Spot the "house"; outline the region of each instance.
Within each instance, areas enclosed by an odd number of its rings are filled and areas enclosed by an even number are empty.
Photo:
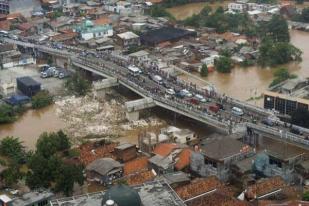
[[[94,161],[87,165],[86,170],[86,172],[87,180],[91,181],[95,181],[100,183],[106,185],[110,183],[115,179],[119,178],[123,176],[123,165],[121,164],[117,161],[111,158],[102,158]]]
[[[217,176],[221,181],[227,181],[231,174],[231,165],[235,162],[244,159],[253,154],[253,150],[249,146],[244,144],[241,142],[230,137],[225,137],[221,138],[217,138],[207,139],[202,142],[200,148],[196,148],[196,151],[191,153],[191,158],[190,167],[193,172],[203,177],[213,175]]]
[[[230,11],[242,13],[248,10],[248,5],[244,3],[229,3],[228,6],[228,10]]]
[[[136,150],[136,145],[128,143],[124,143],[126,144],[122,144],[116,147],[115,146],[114,152],[116,159],[122,162],[126,162],[130,160],[135,159],[137,155]]]
[[[54,195],[52,192],[46,191],[40,191],[38,192],[32,192],[26,193],[20,197],[14,198],[12,202],[12,205],[15,206],[48,206],[50,201]]]
[[[117,35],[118,40],[121,45],[126,48],[133,46],[140,46],[141,42],[140,44],[140,37],[134,33],[129,31],[127,32],[126,32],[118,34]]]
[[[203,64],[206,64],[208,68],[209,67],[213,67],[216,59],[217,59],[221,56],[217,55],[213,55],[208,57],[207,57],[201,60],[202,65]]]
[[[9,0],[0,0],[0,14],[9,14],[10,12],[10,7]]]
[[[176,187],[190,183],[190,179],[188,174],[187,174],[183,172],[179,171],[177,172],[169,173],[162,175],[163,177],[170,186],[171,184],[171,187],[176,188]]]
[[[138,62],[143,62],[147,60],[148,60],[149,56],[149,53],[148,52],[144,50],[140,50],[140,51],[129,54],[129,56],[133,61]]]
[[[113,36],[113,29],[111,25],[107,23],[105,24],[97,25],[92,22],[93,21],[87,20],[82,23],[77,25],[73,30],[78,33],[79,33],[80,38],[83,40],[89,40],[94,38],[98,38],[107,37]]]
[[[69,3],[71,4],[66,4],[62,6],[62,9],[63,13],[69,16],[74,16],[79,13],[79,8],[80,4],[78,3]]]
[[[27,23],[22,23],[17,26],[18,29],[21,30],[23,35],[26,36],[30,36],[36,33],[36,31],[34,25],[26,22]]]
[[[61,16],[63,17],[60,17],[50,22],[49,25],[54,32],[55,30],[55,32],[59,30],[68,29],[72,29],[73,26],[72,25],[74,21],[69,17]]]
[[[4,194],[2,195],[0,195],[0,206],[12,206],[12,199],[6,195]]]
[[[132,13],[132,3],[131,3],[127,1],[119,1],[115,3],[108,3],[103,7],[108,11],[112,12],[122,15],[127,15],[131,13]]]

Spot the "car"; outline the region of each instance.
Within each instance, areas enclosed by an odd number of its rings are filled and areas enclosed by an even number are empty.
[[[183,89],[179,92],[181,93],[186,97],[192,97],[193,95],[188,91],[189,90]]]
[[[274,123],[271,119],[267,118],[268,119],[264,119],[260,122],[263,122],[261,123],[268,126],[272,126],[270,127],[274,126]]]
[[[197,99],[201,102],[204,103],[207,101],[202,95],[196,94],[195,97]]]
[[[303,132],[298,128],[294,126],[293,125],[290,129],[290,132],[297,135],[303,135]]]
[[[166,89],[166,93],[170,95],[175,95],[175,91],[174,90],[170,88],[171,89]]]
[[[187,100],[192,104],[197,105],[199,104],[199,100],[195,98],[191,98]]]
[[[245,115],[244,114],[243,110],[237,107],[233,107],[232,110],[232,114],[239,116]]]

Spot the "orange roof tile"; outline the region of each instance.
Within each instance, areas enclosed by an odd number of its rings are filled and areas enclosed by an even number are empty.
[[[32,28],[34,26],[32,24],[28,23],[23,23],[19,25],[18,24],[18,29],[23,30],[21,31],[26,31]]]
[[[178,148],[178,145],[174,143],[162,143],[158,145],[157,145],[154,150],[153,153],[156,154],[160,155],[164,157],[165,157],[171,153],[174,149]]]
[[[265,195],[276,190],[281,189],[286,185],[283,179],[279,176],[275,176],[270,178],[264,179],[260,181],[255,184],[248,187],[247,190],[246,194],[248,198],[254,199],[263,195]]]
[[[107,17],[101,17],[101,18],[94,20],[94,24],[97,25],[104,25],[112,23],[111,22],[109,18]]]
[[[124,175],[127,175],[132,174],[139,171],[144,170],[148,168],[148,158],[146,157],[141,157],[125,163],[124,166]]]
[[[193,182],[192,182],[189,184],[180,186],[175,189],[176,193],[184,200],[186,200],[197,196],[210,191],[221,188],[223,186],[217,177],[213,176],[212,176],[205,179],[198,179]]]
[[[181,151],[181,152],[178,156],[179,158],[175,165],[175,169],[177,170],[181,170],[185,168],[186,166],[190,165],[191,149],[187,148],[186,148]]]
[[[2,30],[9,31],[10,30],[11,22],[7,20],[3,21],[0,21],[0,29]]]
[[[142,184],[148,181],[152,181],[155,177],[155,176],[152,171],[142,171],[144,172],[137,173],[133,175],[131,175],[126,178],[129,185],[137,185]]]
[[[239,200],[233,197],[229,196],[224,193],[219,192],[215,192],[201,197],[188,202],[187,205],[190,206],[248,206],[249,204],[248,202],[242,201]]]

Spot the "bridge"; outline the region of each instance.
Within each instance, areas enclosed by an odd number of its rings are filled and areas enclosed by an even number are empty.
[[[256,134],[263,135],[267,135],[280,141],[283,141],[282,135],[283,131],[285,135],[285,140],[293,144],[307,148],[309,148],[309,140],[299,135],[294,134],[289,131],[280,120],[278,125],[270,128],[259,121],[272,114],[270,111],[240,101],[230,97],[223,96],[219,94],[207,97],[212,101],[198,105],[193,104],[181,98],[166,96],[165,91],[165,87],[156,83],[149,78],[149,75],[156,74],[160,75],[171,84],[173,88],[185,88],[195,94],[205,94],[204,90],[188,86],[172,79],[167,75],[162,74],[153,64],[142,64],[143,73],[137,77],[131,76],[126,66],[129,65],[128,57],[117,54],[111,53],[98,53],[97,56],[87,57],[83,56],[78,52],[74,52],[74,48],[64,49],[56,49],[45,45],[41,45],[4,38],[3,41],[28,48],[32,48],[38,51],[63,58],[67,58],[70,64],[83,69],[97,74],[109,79],[117,79],[117,83],[122,85],[138,94],[142,97],[147,99],[151,99],[151,106],[155,105],[177,113],[206,124],[214,127],[226,133],[234,133],[240,125],[244,125]],[[224,104],[225,109],[215,113],[206,110],[212,103],[219,103]],[[231,109],[234,105],[244,110],[245,115],[241,117],[232,114]],[[308,129],[300,128],[308,134]]]

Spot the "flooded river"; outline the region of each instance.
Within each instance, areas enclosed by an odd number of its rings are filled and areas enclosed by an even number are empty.
[[[5,138],[3,137],[10,136],[19,137],[25,146],[30,149],[34,149],[36,141],[41,133],[45,132],[45,131],[49,132],[56,131],[64,127],[64,123],[57,117],[56,112],[56,107],[53,105],[42,109],[36,110],[29,110],[22,115],[16,122],[9,124],[0,125],[0,139]]]

